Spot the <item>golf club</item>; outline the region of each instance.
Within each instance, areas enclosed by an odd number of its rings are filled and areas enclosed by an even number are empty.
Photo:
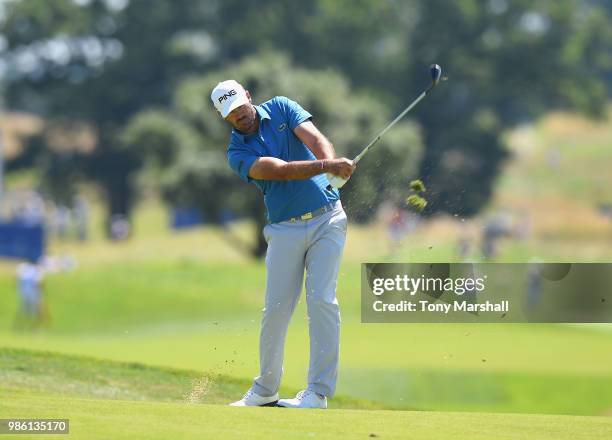
[[[430,73],[432,82],[428,88],[423,92],[390,123],[355,157],[354,161],[355,165],[362,159],[372,146],[378,142],[384,134],[402,118],[424,98],[437,85],[441,78],[442,70],[438,64],[432,64],[430,67]],[[326,173],[331,186],[335,188],[341,188],[347,181],[338,176],[328,173]]]

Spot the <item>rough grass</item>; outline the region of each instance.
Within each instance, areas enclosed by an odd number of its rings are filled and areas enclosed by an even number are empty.
[[[176,402],[188,404],[216,404],[225,405],[240,398],[251,384],[250,380],[233,378],[216,372],[188,370],[164,367],[155,367],[136,362],[116,362],[88,357],[58,354],[54,352],[4,348],[0,347],[0,386],[6,390],[34,392],[45,394],[102,399]],[[381,405],[362,399],[341,396],[333,400],[332,407],[339,408],[385,408]],[[298,390],[283,388],[284,396],[293,395]]]

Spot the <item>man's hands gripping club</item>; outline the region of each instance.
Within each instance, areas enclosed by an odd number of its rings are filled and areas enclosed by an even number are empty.
[[[315,156],[319,160],[309,161],[295,161],[289,162],[273,157],[262,157],[256,160],[249,171],[249,175],[254,179],[271,180],[299,180],[325,173],[334,187],[332,180],[344,183],[348,180],[355,169],[355,162],[346,158],[335,158],[335,151],[332,144],[318,129],[311,121],[307,120],[296,127],[293,132]]]
[[[324,170],[329,176],[330,174],[335,177],[339,177],[346,181],[348,180],[356,168],[354,161],[347,158],[342,157],[342,158],[324,160],[323,162],[329,162],[326,167],[324,164]]]

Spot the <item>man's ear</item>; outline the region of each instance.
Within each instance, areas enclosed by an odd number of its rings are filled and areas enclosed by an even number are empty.
[[[245,90],[246,95],[250,103],[252,103],[252,99],[249,91],[247,90]]]

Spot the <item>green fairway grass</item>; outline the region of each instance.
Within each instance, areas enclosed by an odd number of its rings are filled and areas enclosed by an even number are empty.
[[[76,397],[88,397],[104,399],[167,401],[189,403],[226,404],[239,398],[251,384],[249,380],[230,377],[219,373],[148,366],[141,363],[123,363],[78,356],[71,356],[45,351],[35,351],[19,349],[0,348],[0,387],[12,392],[23,391],[45,394],[57,394]],[[333,408],[385,408],[379,404],[362,399],[340,396],[333,401]],[[296,390],[283,388],[282,392],[286,395],[295,394]]]
[[[374,401],[383,406],[440,410],[596,415],[609,412],[612,406],[612,334],[578,326],[502,324],[360,324],[360,264],[348,261],[342,265],[339,280],[339,296],[342,314],[341,357],[338,393]],[[0,346],[48,350],[114,360],[193,370],[233,377],[245,385],[230,398],[239,398],[258,371],[258,339],[265,275],[261,262],[206,262],[147,258],[107,264],[86,263],[75,272],[48,276],[46,293],[52,320],[48,327],[35,332],[14,332],[11,327],[17,307],[15,294],[0,294]],[[304,300],[298,306],[287,338],[284,385],[293,390],[305,388],[308,359],[308,333]],[[11,282],[4,276],[0,284],[10,290]]]
[[[375,401],[384,406],[438,410],[573,414],[594,415],[608,413],[612,408],[611,333],[578,326],[524,325],[413,324],[409,325],[363,325],[353,321],[344,323],[341,350],[341,360],[338,393]],[[241,395],[257,372],[258,322],[227,322],[222,320],[216,325],[209,323],[198,326],[165,326],[124,332],[82,335],[37,335],[0,333],[0,346],[23,347],[85,355],[109,359],[200,371],[204,374],[229,376],[243,380],[244,390],[235,390],[234,398]],[[287,340],[284,385],[292,389],[304,388],[308,361],[307,329],[304,317],[296,316]]]
[[[506,414],[423,412],[372,410],[294,410],[279,408],[235,408],[217,405],[192,405],[174,402],[126,401],[77,398],[24,391],[15,391],[0,387],[0,392],[10,398],[0,400],[0,410],[4,417],[69,418],[71,437],[87,439],[164,439],[260,439],[271,440],[302,439],[369,439],[374,438],[423,440],[427,439],[482,440],[528,439],[549,440],[603,440],[612,437],[612,418],[598,417]],[[18,438],[41,438],[25,435]]]
[[[343,264],[339,278],[339,296],[342,312],[341,359],[338,393],[375,401],[384,406],[438,410],[573,414],[594,415],[609,412],[612,406],[612,333],[577,326],[502,324],[360,324],[359,265],[349,261]],[[258,369],[258,338],[265,274],[261,262],[230,262],[164,261],[156,258],[109,264],[86,264],[76,272],[48,276],[47,294],[52,320],[49,327],[36,332],[15,332],[10,329],[17,306],[15,295],[0,295],[0,346],[48,350],[114,360],[193,370],[235,378],[245,385],[242,390],[235,390],[233,398],[239,398]],[[305,303],[300,301],[287,338],[284,385],[294,390],[304,388],[308,361],[308,335]],[[1,283],[11,286],[5,277]]]

